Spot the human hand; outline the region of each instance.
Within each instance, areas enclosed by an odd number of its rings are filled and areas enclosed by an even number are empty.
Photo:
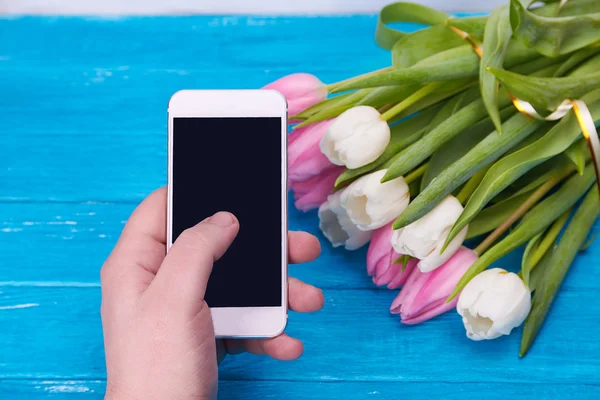
[[[232,214],[220,212],[181,234],[166,256],[166,209],[167,191],[163,188],[153,193],[139,205],[128,221],[118,242],[101,270],[102,292],[102,314],[107,370],[107,399],[145,399],[207,399],[216,397],[218,376],[217,364],[228,353],[236,354],[246,351],[256,354],[264,354],[280,360],[291,360],[299,357],[303,350],[302,342],[285,334],[269,339],[215,341],[210,310],[203,298],[214,261],[223,255],[236,236],[239,229],[238,221]],[[301,312],[312,312],[322,308],[324,299],[321,290],[290,277],[288,283],[289,309]],[[319,242],[314,236],[301,232],[290,232],[288,236],[289,263],[311,262],[320,252]]]

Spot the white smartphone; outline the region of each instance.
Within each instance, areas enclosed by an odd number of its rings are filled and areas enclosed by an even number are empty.
[[[287,106],[285,98],[277,91],[257,90],[186,90],[175,93],[170,100],[168,112],[168,202],[167,249],[183,231],[219,211],[229,211],[238,218],[240,225],[239,234],[225,255],[215,263],[208,284],[205,299],[211,310],[216,336],[234,338],[273,337],[283,332],[287,321]]]

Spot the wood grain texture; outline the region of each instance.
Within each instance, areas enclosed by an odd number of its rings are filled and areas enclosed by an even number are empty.
[[[288,333],[303,339],[306,353],[300,360],[288,363],[279,362],[263,357],[245,355],[233,357],[222,364],[221,378],[227,380],[352,381],[425,382],[466,382],[579,384],[598,385],[600,338],[594,334],[574,340],[574,334],[588,331],[591,322],[600,319],[600,309],[596,307],[580,307],[579,304],[593,304],[597,290],[562,291],[546,325],[530,354],[521,361],[517,355],[520,332],[496,341],[478,343],[467,340],[458,313],[451,312],[420,326],[410,327],[401,325],[398,318],[389,314],[388,308],[396,292],[379,290],[350,290],[330,289],[324,291],[326,302],[324,311],[313,314],[290,314]],[[0,290],[0,322],[4,351],[0,368],[0,379],[105,379],[99,308],[100,304],[99,287],[14,287],[2,286]]]
[[[326,83],[389,64],[389,55],[375,46],[372,38],[375,21],[373,16],[317,18],[213,17],[90,19],[78,18],[28,18],[0,19],[0,257],[0,399],[102,398],[105,376],[99,307],[99,270],[135,205],[152,190],[165,183],[166,145],[166,105],[170,94],[181,88],[256,88],[285,74],[298,71],[316,72]],[[290,229],[315,232],[323,243],[323,255],[317,262],[291,267],[290,274],[325,288],[326,308],[318,314],[290,316],[289,332],[305,340],[306,350],[301,361],[286,363],[242,355],[226,361],[221,370],[221,398],[315,398],[499,398],[598,398],[600,387],[600,339],[594,334],[600,327],[600,308],[596,307],[600,252],[598,245],[579,255],[539,338],[529,355],[521,361],[517,356],[519,333],[487,344],[467,341],[457,313],[450,313],[417,327],[404,327],[387,310],[396,292],[374,288],[364,271],[365,248],[353,253],[331,248],[318,233],[316,214],[290,210]],[[513,270],[520,264],[518,251],[500,264]]]
[[[367,382],[308,382],[286,381],[222,381],[219,390],[219,400],[245,400],[249,398],[247,393],[252,393],[252,398],[263,399],[287,399],[296,394],[305,394],[302,398],[318,400],[337,399],[342,392],[346,400],[370,399],[377,400],[396,400],[400,398],[417,399],[440,399],[479,398],[483,396],[487,399],[526,398],[534,397],[538,400],[553,400],[559,398],[567,398],[577,392],[577,400],[597,399],[600,394],[600,387],[593,385],[568,385],[515,383],[507,384],[485,383],[446,383],[440,382],[422,383],[388,382],[371,381]],[[27,399],[25,400],[52,399],[58,400],[87,399],[103,399],[105,380],[0,380],[0,394],[4,394],[12,400]]]
[[[18,265],[20,268],[0,268],[0,285],[18,284],[37,285],[99,285],[99,271],[103,261],[109,254],[135,205],[128,204],[94,203],[87,204],[53,203],[41,205],[37,203],[5,203],[0,206],[0,240],[5,251],[0,252],[0,265]],[[318,261],[306,264],[290,266],[290,274],[324,288],[355,289],[374,289],[375,287],[365,272],[366,248],[353,252],[332,248],[319,230],[315,211],[304,213],[294,209],[289,209],[289,229],[306,231],[318,236],[322,246],[322,254]],[[600,279],[600,269],[585,267],[595,262],[597,255],[594,248],[580,254],[570,275],[564,284],[567,289],[595,289]],[[516,251],[495,264],[506,269],[519,269],[522,251]]]

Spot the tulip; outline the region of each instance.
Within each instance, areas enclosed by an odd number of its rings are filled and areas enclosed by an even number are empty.
[[[383,153],[390,141],[390,128],[386,121],[382,120],[380,114],[375,108],[368,106],[358,106],[349,109],[336,118],[321,141],[320,146],[321,150],[333,164],[342,165],[352,169],[361,167],[374,161]]]
[[[304,181],[318,175],[325,170],[334,166],[320,151],[319,144],[328,127],[332,124],[333,120],[326,120],[293,130],[288,141],[288,176],[290,181]]]
[[[403,323],[409,325],[418,324],[450,310],[456,306],[458,299],[454,299],[449,303],[445,302],[462,276],[477,259],[477,255],[470,249],[462,247],[447,261],[434,271],[425,273],[416,268],[411,273],[399,294],[393,302],[391,308],[392,314],[400,314]]]
[[[343,172],[344,167],[332,166],[324,171],[320,175],[316,175],[303,181],[292,181],[290,184],[294,194],[295,206],[297,209],[305,212],[317,208],[326,201],[333,190],[335,182],[338,176]]]
[[[384,169],[364,176],[352,183],[345,191],[341,199],[342,205],[346,210],[352,221],[362,230],[371,230],[379,228],[394,220],[405,210],[409,203],[410,199],[410,195],[409,188],[404,179],[400,177],[384,183],[379,183],[388,170]]]
[[[467,332],[467,337],[473,340],[483,340],[494,339],[504,335],[509,335],[513,328],[520,326],[525,320],[531,309],[531,292],[518,275],[506,271],[500,268],[494,268],[477,274],[465,287],[458,300],[457,311],[463,318],[463,322]]]
[[[293,116],[298,114],[308,108],[326,99],[328,92],[327,87],[318,78],[313,75],[305,73],[297,73],[285,76],[263,87],[263,89],[270,90],[275,90],[281,93],[287,99],[288,115]]]
[[[448,196],[432,210],[420,219],[405,227],[395,231],[392,240],[392,244],[396,251],[402,254],[407,254],[419,259],[418,267],[421,272],[430,272],[444,264],[461,246],[467,234],[468,225],[463,228],[449,244],[445,250],[441,251],[451,229],[462,213],[463,208],[459,201],[453,196]]]
[[[414,268],[416,267],[417,260],[411,259],[403,272],[401,263],[394,264],[394,261],[398,259],[401,255],[395,252],[391,245],[390,240],[393,233],[391,223],[373,231],[371,240],[367,254],[367,271],[369,275],[373,277],[373,281],[375,285],[380,286],[387,285],[389,289],[394,289],[403,285]]]
[[[343,246],[348,250],[355,250],[368,243],[372,236],[371,232],[361,231],[350,219],[341,205],[340,200],[342,192],[337,192],[327,197],[327,201],[319,207],[318,215],[320,221],[319,226],[325,236],[331,243],[335,247]]]

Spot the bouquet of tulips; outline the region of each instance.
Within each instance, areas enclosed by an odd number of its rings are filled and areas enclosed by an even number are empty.
[[[600,146],[594,121],[600,120],[600,2],[596,0],[547,1],[534,8],[531,0],[512,0],[486,16],[459,18],[413,3],[392,3],[381,10],[375,36],[378,44],[390,51],[393,65],[327,86],[310,74],[292,74],[266,86],[285,94],[294,127],[288,139],[289,182],[298,210],[318,209],[321,230],[332,245],[354,250],[368,244],[367,271],[376,285],[401,290],[390,308],[406,324],[418,324],[456,307],[470,340],[496,339],[524,323],[520,355],[525,355],[540,328],[566,274],[578,252],[584,250],[600,208],[598,169]],[[522,245],[525,249],[519,274],[488,267]],[[411,33],[394,30],[388,24],[396,22],[420,23],[429,26]]]

